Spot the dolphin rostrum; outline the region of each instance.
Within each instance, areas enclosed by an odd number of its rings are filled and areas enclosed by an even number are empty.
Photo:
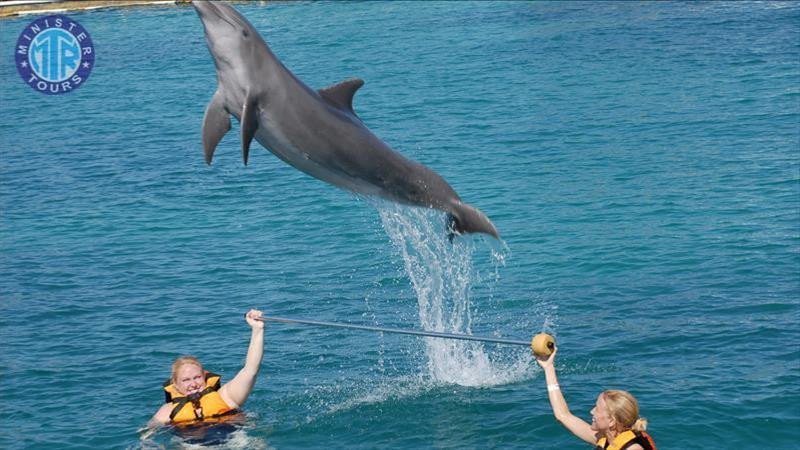
[[[457,234],[479,232],[498,237],[498,232],[489,219],[477,209],[462,202],[459,196],[443,178],[422,164],[409,160],[393,150],[368,129],[354,111],[352,103],[354,94],[364,83],[361,79],[350,79],[318,91],[310,89],[281,63],[251,24],[229,4],[194,0],[194,6],[204,26],[207,44],[216,66],[218,87],[207,107],[203,121],[202,137],[206,162],[210,164],[216,147],[230,127],[230,115],[236,117],[240,123],[243,158],[246,165],[251,141],[255,139],[283,161],[312,176],[339,187],[360,194],[379,197],[400,203],[437,209],[448,213],[449,232]]]

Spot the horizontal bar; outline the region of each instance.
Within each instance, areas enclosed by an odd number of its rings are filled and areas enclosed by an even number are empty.
[[[373,326],[347,324],[341,323],[289,318],[262,316],[259,320],[295,324],[302,324],[329,327],[352,329],[367,331],[420,336],[449,339],[476,341],[509,345],[520,345],[528,347],[531,345],[531,341],[524,341],[459,334],[415,330],[388,328]]]

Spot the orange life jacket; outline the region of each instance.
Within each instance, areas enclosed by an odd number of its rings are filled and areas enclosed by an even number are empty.
[[[163,387],[165,394],[166,403],[172,403],[174,407],[170,415],[171,422],[176,424],[200,421],[206,422],[213,421],[223,416],[238,413],[237,409],[230,407],[222,398],[218,391],[221,386],[221,376],[205,371],[206,385],[204,390],[196,394],[189,396],[180,393],[171,380],[164,381]]]
[[[617,435],[613,441],[609,444],[606,437],[602,437],[597,441],[595,449],[598,450],[623,450],[628,448],[634,444],[638,444],[643,447],[644,450],[656,450],[655,444],[652,438],[649,434],[643,431],[640,432],[636,431],[628,430]]]

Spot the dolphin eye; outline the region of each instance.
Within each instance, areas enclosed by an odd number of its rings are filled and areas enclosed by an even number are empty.
[[[249,37],[249,31],[246,29],[242,29],[242,36],[246,38]]]

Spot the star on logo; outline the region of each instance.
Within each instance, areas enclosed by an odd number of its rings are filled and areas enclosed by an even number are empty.
[[[21,67],[23,68],[27,68],[28,64],[26,61],[22,61],[20,64]]]
[[[82,63],[83,67],[88,69],[90,66],[89,62],[86,62]]]

